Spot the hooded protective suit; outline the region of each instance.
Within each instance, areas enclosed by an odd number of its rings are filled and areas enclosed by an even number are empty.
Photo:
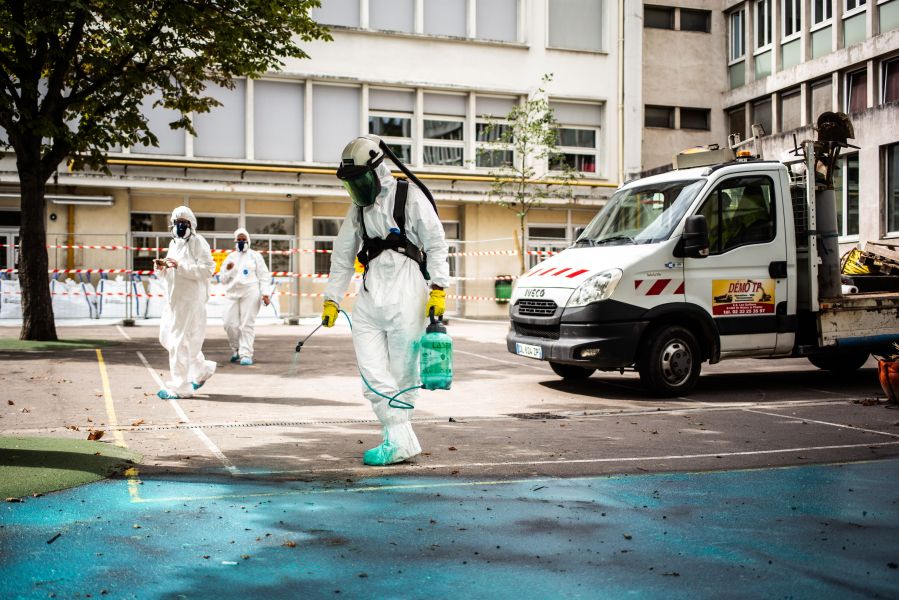
[[[170,380],[166,382],[166,389],[160,391],[160,397],[190,397],[193,390],[203,385],[215,372],[216,362],[206,361],[202,352],[207,316],[206,305],[209,295],[209,284],[215,267],[208,242],[196,232],[197,224],[196,218],[188,207],[182,206],[174,209],[171,219],[173,227],[177,219],[187,219],[190,223],[190,230],[185,237],[175,237],[170,243],[166,259],[177,260],[177,266],[157,269],[156,275],[164,281],[167,288],[167,302],[161,318],[159,340],[169,353]]]
[[[420,383],[418,341],[426,329],[425,307],[429,293],[418,264],[398,252],[386,250],[370,262],[364,288],[360,288],[353,311],[353,338],[359,368],[373,388],[388,396]],[[430,202],[415,185],[409,185],[406,205],[406,236],[427,253],[427,268],[433,284],[446,288],[449,281],[448,250],[442,225]],[[370,402],[382,425],[384,444],[366,453],[366,463],[370,452],[384,450],[376,465],[400,462],[421,452],[421,447],[411,425],[411,410],[390,407],[387,400],[373,393],[363,385],[363,394]],[[354,259],[361,242],[358,207],[353,204],[346,215],[333,246],[329,282],[324,292],[325,298],[339,304],[354,273]],[[368,237],[386,238],[392,228],[398,228],[392,216],[397,182],[383,163],[375,168],[382,188],[373,205],[362,208]],[[419,391],[411,391],[400,397],[404,402],[415,403]]]
[[[271,275],[263,257],[260,253],[250,248],[250,235],[245,229],[239,228],[234,233],[235,241],[242,233],[247,239],[243,252],[238,250],[229,254],[222,264],[219,276],[220,281],[225,285],[228,302],[223,324],[232,350],[232,362],[240,359],[245,363],[252,363],[255,332],[255,322],[260,306],[261,296],[270,296],[272,291]],[[229,269],[229,264],[234,266]]]

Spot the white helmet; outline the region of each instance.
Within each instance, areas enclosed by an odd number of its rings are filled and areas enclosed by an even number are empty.
[[[355,138],[344,149],[341,156],[341,163],[337,171],[337,176],[342,182],[354,203],[359,206],[364,207],[372,205],[375,201],[381,189],[381,185],[376,169],[383,161],[384,153],[380,146],[382,142],[379,137],[372,135]]]

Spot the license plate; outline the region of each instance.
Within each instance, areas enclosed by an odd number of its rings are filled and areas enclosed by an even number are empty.
[[[516,354],[527,357],[538,359],[543,359],[543,354],[542,347],[528,344],[516,343]]]

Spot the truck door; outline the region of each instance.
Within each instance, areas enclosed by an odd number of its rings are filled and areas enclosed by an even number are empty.
[[[777,216],[775,185],[777,174],[754,173],[726,178],[719,182],[702,202],[696,214],[704,214],[709,226],[710,256],[700,259],[685,258],[685,301],[701,306],[711,315],[720,335],[722,355],[749,355],[762,356],[774,354],[777,344],[777,303],[787,301],[786,278],[774,279],[781,262],[786,269],[786,235]]]

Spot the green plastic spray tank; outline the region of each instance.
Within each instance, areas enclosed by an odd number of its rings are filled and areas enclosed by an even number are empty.
[[[453,346],[452,339],[446,332],[446,328],[442,321],[442,317],[438,319],[431,315],[430,322],[425,333],[420,340],[420,375],[423,388],[429,390],[450,389],[453,375],[452,362]]]

